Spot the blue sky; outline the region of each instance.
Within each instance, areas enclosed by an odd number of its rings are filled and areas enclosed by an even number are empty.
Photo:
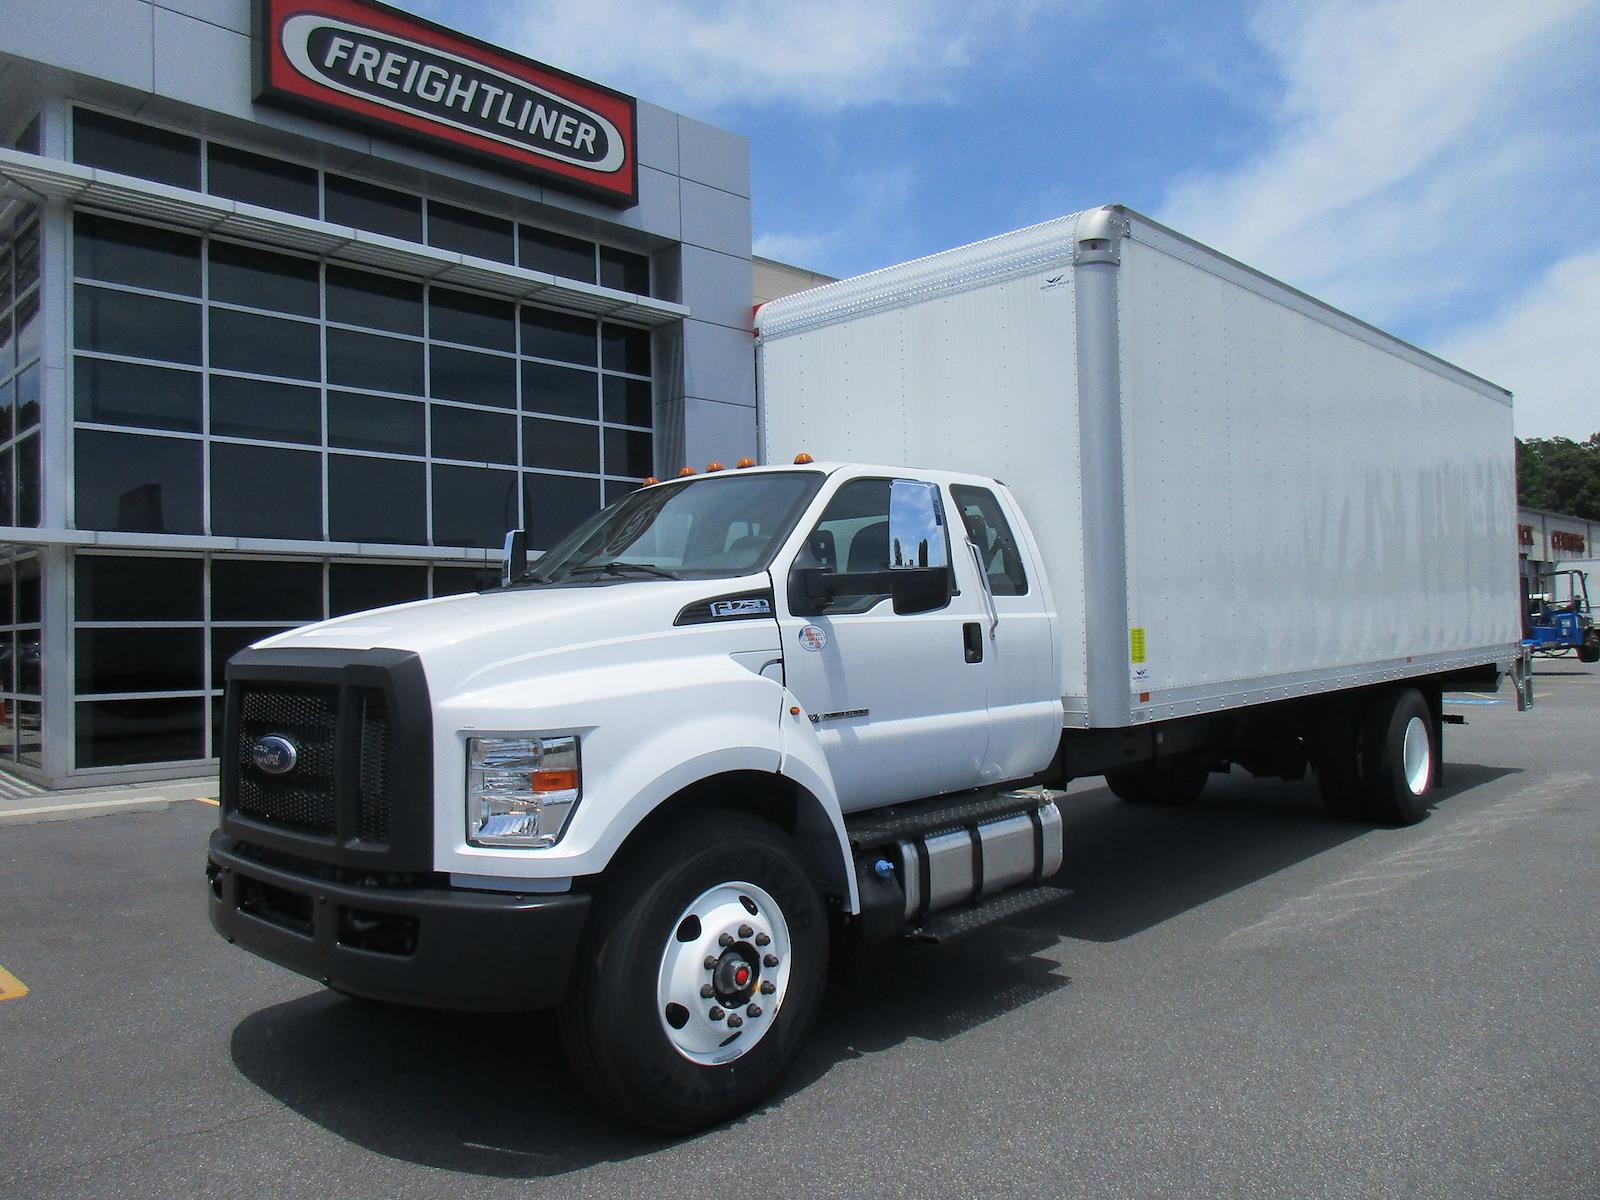
[[[1519,435],[1585,437],[1600,430],[1600,4],[1575,0],[1398,0],[1282,0],[1257,5],[1091,0],[402,0],[403,7],[750,138],[755,252],[833,275],[854,274],[1102,203],[1124,203],[1516,391]]]

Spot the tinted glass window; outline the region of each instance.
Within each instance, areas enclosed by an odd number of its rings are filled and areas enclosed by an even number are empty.
[[[329,457],[330,537],[338,541],[424,544],[426,540],[423,463],[334,454]]]
[[[886,479],[859,479],[846,484],[834,495],[809,537],[795,565],[819,567],[832,572],[855,574],[887,571],[889,561],[888,525],[890,481]],[[862,612],[874,606],[888,594],[838,595],[828,608],[830,614]]]
[[[320,379],[320,331],[318,325],[212,307],[209,311],[210,337],[210,365],[215,368],[312,380]]]
[[[326,269],[327,319],[334,322],[365,326],[420,336],[423,332],[422,289],[417,283],[331,265]]]
[[[201,445],[200,441],[86,430],[76,432],[76,522],[79,528],[132,532],[201,533]]]
[[[211,448],[211,532],[218,535],[316,540],[322,536],[321,503],[322,475],[320,454],[305,451],[216,443]]]
[[[519,225],[520,265],[525,268],[590,283],[596,282],[596,260],[594,244],[579,238]]]
[[[571,471],[599,472],[599,430],[597,426],[532,418],[524,418],[523,462],[525,466],[550,468]]]
[[[318,263],[313,260],[292,257],[231,243],[212,241],[210,248],[210,283],[209,296],[211,300],[314,317],[320,316]]]
[[[39,154],[41,149],[41,126],[40,117],[36,114],[28,123],[13,143],[13,148],[26,153]]]
[[[215,627],[211,635],[212,659],[211,686],[219,688],[225,685],[227,660],[254,643],[285,630],[285,626]]]
[[[10,382],[0,383],[0,442],[7,440],[12,434],[14,391],[14,384]]]
[[[607,474],[643,477],[654,473],[652,434],[618,429],[607,429],[604,434],[605,470]]]
[[[191,759],[203,756],[205,701],[199,698],[173,698],[89,702],[76,704],[76,765],[80,767],[123,765]]]
[[[320,395],[318,389],[290,384],[212,374],[210,380],[211,434],[218,435],[317,444],[321,441]]]
[[[16,493],[16,519],[19,526],[36,527],[40,524],[42,500],[40,452],[41,440],[38,436],[31,436],[17,443],[15,449]]]
[[[963,519],[968,536],[984,561],[991,591],[996,595],[1016,596],[1026,594],[1028,587],[1023,561],[1009,525],[996,497],[988,489],[962,485],[952,485],[951,492]]]
[[[76,343],[79,348],[130,356],[199,364],[201,343],[200,310],[199,304],[112,291],[81,285],[76,288],[74,318]]]
[[[318,216],[318,182],[316,169],[254,154],[230,147],[212,144],[208,148],[207,190],[212,194],[313,218]]]
[[[323,614],[322,565],[318,563],[215,559],[212,564],[212,620],[293,621],[319,620]]]
[[[522,353],[529,356],[592,366],[598,363],[594,321],[590,318],[524,306],[522,313]]]
[[[424,454],[424,407],[420,402],[342,392],[330,392],[328,399],[329,444],[339,447],[418,455]]]
[[[81,277],[99,279],[159,291],[196,295],[200,294],[200,239],[186,234],[115,220],[86,213],[77,213],[74,224],[74,272]]]
[[[203,619],[203,562],[197,558],[165,558],[134,556],[79,555],[75,562],[74,611],[79,621],[174,621]]]
[[[435,398],[514,408],[516,403],[516,359],[434,345],[429,350],[431,367],[430,384],[431,393]]]
[[[441,596],[491,590],[499,585],[499,574],[494,571],[467,568],[435,567],[433,574],[433,591],[435,596]]]
[[[426,597],[428,587],[427,568],[423,566],[333,563],[329,568],[330,615],[334,616],[407,602]]]
[[[325,219],[333,223],[352,226],[397,238],[417,242],[422,241],[422,205],[419,197],[329,173],[325,178]]]
[[[528,411],[579,417],[592,420],[596,418],[596,376],[593,372],[572,369],[551,364],[526,362],[521,365],[523,408]]]
[[[650,426],[653,420],[652,388],[650,381],[623,378],[615,376],[605,376],[603,380],[604,414],[606,422],[631,425]]]
[[[490,547],[502,545],[506,531],[517,525],[517,478],[515,472],[463,467],[435,466],[433,470],[433,540],[435,545]]]
[[[507,351],[515,350],[514,305],[510,302],[434,287],[429,294],[429,335],[432,339],[473,345]]]
[[[75,109],[73,127],[73,158],[79,163],[169,184],[192,191],[200,188],[199,139],[84,109]]]
[[[602,327],[603,355],[603,366],[607,369],[639,374],[650,374],[650,336],[649,331],[604,323]]]
[[[201,430],[202,375],[198,372],[78,356],[74,362],[74,392],[77,420],[89,422],[138,426],[196,432]]]
[[[14,378],[15,394],[16,425],[19,431],[32,427],[38,423],[39,415],[39,394],[40,366],[35,363],[22,371]]]
[[[600,270],[600,282],[603,286],[642,295],[650,294],[650,262],[647,256],[609,247],[601,246],[599,250]]]
[[[431,412],[432,430],[432,455],[437,458],[458,459],[477,462],[515,463],[516,454],[516,425],[514,416],[434,405]]]
[[[140,628],[90,629],[79,627],[75,637],[75,689],[80,693],[98,693],[188,690],[203,688],[203,642],[200,628]]]
[[[513,261],[513,225],[509,220],[497,218],[434,201],[428,205],[428,240],[431,245],[456,252],[509,263]]]
[[[420,343],[339,329],[327,329],[327,377],[330,384],[420,395],[423,391],[423,348]]]
[[[595,480],[529,473],[524,475],[524,526],[527,530],[530,549],[546,550],[600,509],[599,482]]]

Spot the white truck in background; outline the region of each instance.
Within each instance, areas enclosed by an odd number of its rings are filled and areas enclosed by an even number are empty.
[[[787,1067],[818,1010],[830,948],[843,940],[954,936],[1058,894],[1064,782],[1101,773],[1130,802],[1182,803],[1229,765],[1288,779],[1311,771],[1335,811],[1403,823],[1424,817],[1442,764],[1443,689],[1491,688],[1511,672],[1522,703],[1510,398],[1501,390],[1121,208],[1101,208],[765,305],[757,318],[764,465],[654,482],[597,515],[530,566],[513,534],[502,590],[359,613],[270,638],[229,664],[220,818],[208,855],[210,921],[227,939],[342,991],[381,1000],[510,1014],[482,1018],[486,1044],[513,1044],[535,1064],[561,1042],[602,1102],[633,1120],[675,1133],[705,1127],[759,1103]]]

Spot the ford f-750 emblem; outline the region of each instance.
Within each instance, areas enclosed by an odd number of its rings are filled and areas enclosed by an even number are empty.
[[[771,613],[771,604],[767,599],[758,597],[749,597],[734,599],[713,601],[710,605],[710,614],[716,618],[740,617],[754,615],[766,615]]]
[[[280,735],[268,735],[255,742],[251,749],[252,761],[259,770],[269,775],[283,775],[294,769],[298,758],[298,750],[292,742]]]

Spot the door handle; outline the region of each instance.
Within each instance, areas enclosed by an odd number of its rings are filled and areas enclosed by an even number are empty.
[[[981,623],[977,622],[966,622],[963,626],[963,637],[965,653],[965,661],[969,664],[978,663],[983,660],[983,633]]]

